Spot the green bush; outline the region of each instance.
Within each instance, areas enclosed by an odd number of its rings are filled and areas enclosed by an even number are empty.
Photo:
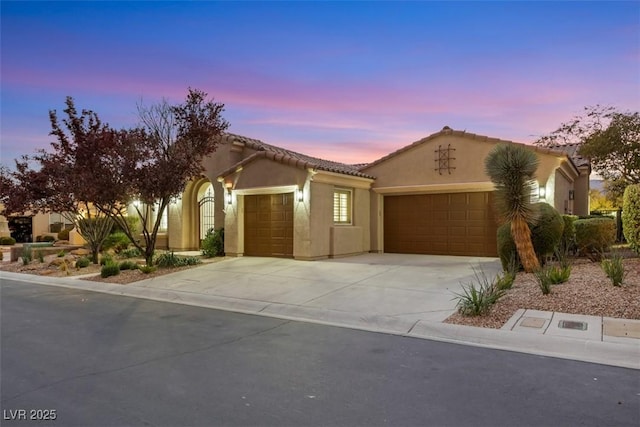
[[[16,241],[14,238],[10,237],[0,237],[0,245],[15,245]]]
[[[120,269],[118,264],[112,262],[106,264],[102,266],[101,271],[101,277],[104,278],[117,275],[120,274]]]
[[[615,221],[609,217],[600,217],[602,218],[579,219],[574,222],[576,233],[576,242],[577,248],[580,254],[588,257],[594,260],[600,260],[601,254],[607,251],[615,241],[616,231]]]
[[[497,275],[494,283],[498,290],[507,290],[511,288],[515,280],[515,274],[507,271],[502,274]]]
[[[640,255],[640,184],[628,185],[624,192],[622,217],[623,231],[625,238],[634,252]]]
[[[139,257],[142,255],[139,249],[134,247],[122,250],[118,255],[123,258],[134,258]]]
[[[138,268],[138,264],[132,261],[126,260],[121,262],[120,262],[119,266],[120,270],[134,270]]]
[[[618,254],[614,254],[608,259],[602,259],[601,266],[607,276],[611,281],[614,286],[621,286],[623,281],[626,274],[623,263],[623,258]]]
[[[145,265],[141,266],[140,265],[139,269],[142,273],[147,274],[148,274],[152,273],[156,271],[156,267],[152,266]]]
[[[565,283],[569,279],[571,272],[571,265],[565,266],[559,266],[553,265],[548,268],[548,275],[550,280],[552,284],[558,284]]]
[[[486,313],[497,300],[505,294],[505,290],[497,288],[495,282],[491,283],[482,269],[477,270],[474,268],[475,283],[474,281],[467,284],[462,284],[463,293],[455,293],[457,301],[458,312],[463,315],[468,316],[474,316]]]
[[[89,258],[85,257],[81,257],[76,260],[76,267],[79,268],[84,268],[88,267],[91,263],[91,261]]]
[[[196,265],[201,263],[200,259],[196,257],[186,256],[179,256],[174,254],[174,252],[167,252],[161,254],[157,257],[155,262],[157,266],[164,268],[174,268],[179,267]]]
[[[550,294],[551,290],[552,280],[550,274],[550,268],[542,268],[534,273],[539,287],[544,295]]]
[[[43,263],[44,261],[44,252],[43,254],[42,250],[38,250],[35,252],[35,256],[38,258],[39,262]]]
[[[213,231],[213,229],[208,230],[205,237],[202,242],[202,254],[207,257],[212,258],[210,257],[223,256],[224,254],[224,228],[218,229],[220,230]]]
[[[562,219],[564,223],[564,227],[560,243],[560,247],[563,252],[575,252],[576,248],[576,240],[575,221],[579,218],[574,215],[562,215]]]
[[[54,236],[48,235],[41,235],[36,237],[36,242],[53,242],[56,240]]]
[[[23,265],[27,265],[32,261],[33,257],[33,251],[31,245],[25,245],[23,246],[22,255],[22,259]]]
[[[60,258],[65,256],[66,254],[65,250],[62,250],[58,252],[57,257],[61,257]]]
[[[109,234],[102,244],[102,250],[108,250],[113,249],[115,253],[120,253],[121,251],[126,250],[131,242],[127,235],[122,232],[117,232]]]
[[[529,224],[532,242],[535,252],[542,263],[548,255],[553,254],[560,243],[562,238],[564,227],[564,223],[562,218],[555,208],[548,204],[540,202],[533,204],[533,208],[539,212],[535,223]],[[498,254],[504,270],[508,270],[508,266],[515,258],[517,266],[520,266],[520,262],[517,252],[515,243],[511,236],[510,223],[505,223],[498,228],[497,235]]]
[[[114,262],[112,256],[109,254],[104,254],[100,259],[100,265],[104,266],[105,265]]]
[[[62,230],[57,234],[58,240],[69,240],[69,235],[70,229],[68,228]]]

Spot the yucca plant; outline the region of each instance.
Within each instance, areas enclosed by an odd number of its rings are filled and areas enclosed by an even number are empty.
[[[510,223],[511,233],[519,256],[524,269],[528,272],[539,270],[540,266],[532,244],[531,233],[528,222],[533,222],[536,218],[536,213],[531,204],[531,197],[534,187],[533,179],[539,163],[537,156],[534,152],[516,144],[497,144],[485,160],[485,171],[495,185],[494,200],[497,213],[503,221]]]
[[[474,267],[475,284],[474,281],[467,284],[462,284],[463,293],[454,293],[457,300],[458,313],[467,316],[474,316],[481,315],[489,310],[494,303],[505,294],[505,290],[498,288],[495,283],[490,281],[482,269],[476,270]]]
[[[543,294],[544,295],[550,294],[552,285],[553,284],[549,268],[545,268],[543,269],[539,269],[534,272],[539,287]]]
[[[611,281],[614,286],[621,286],[625,276],[627,275],[624,269],[623,258],[618,254],[613,254],[609,259],[602,259],[601,266],[607,276]]]

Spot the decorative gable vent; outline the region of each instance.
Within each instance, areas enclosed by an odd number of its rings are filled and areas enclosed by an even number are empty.
[[[451,144],[448,144],[446,148],[443,148],[441,144],[435,152],[435,160],[436,166],[435,170],[441,175],[446,171],[449,175],[456,168],[452,166],[452,160],[455,160],[455,157],[452,157],[452,152],[455,152],[455,148],[451,148]]]

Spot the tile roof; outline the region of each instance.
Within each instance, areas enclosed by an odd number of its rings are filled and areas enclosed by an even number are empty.
[[[338,162],[321,159],[299,153],[279,147],[274,146],[255,139],[229,133],[225,133],[221,138],[222,142],[241,144],[258,152],[246,158],[221,175],[225,175],[250,162],[258,158],[265,158],[296,167],[307,169],[307,168],[371,179],[375,177],[360,171],[357,165],[350,165]]]
[[[381,163],[395,156],[443,135],[452,135],[485,142],[514,144],[523,146],[534,151],[557,156],[568,156],[577,169],[577,165],[567,152],[550,147],[545,147],[525,144],[482,135],[475,134],[464,131],[455,130],[447,126],[445,126],[442,130],[401,148],[371,163],[367,164],[360,168],[361,172],[373,166]]]
[[[562,152],[569,156],[574,163],[577,167],[586,166],[590,166],[590,162],[588,158],[584,157],[579,154],[579,150],[581,146],[581,143],[571,143],[567,144],[552,145],[548,146],[553,150]]]

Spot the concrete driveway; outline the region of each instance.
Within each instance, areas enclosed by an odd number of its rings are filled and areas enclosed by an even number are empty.
[[[307,262],[288,259],[252,257],[231,258],[193,269],[136,283],[140,287],[193,293],[228,299],[228,303],[235,305],[250,304],[248,311],[260,310],[264,315],[275,309],[280,314],[299,315],[301,311],[313,311],[316,318],[320,312],[326,312],[332,319],[341,313],[356,316],[415,323],[420,320],[441,321],[448,317],[455,309],[454,292],[461,291],[461,283],[469,283],[474,275],[473,269],[482,269],[490,278],[501,270],[499,260],[492,258],[413,255],[397,254],[365,254],[346,258]]]

